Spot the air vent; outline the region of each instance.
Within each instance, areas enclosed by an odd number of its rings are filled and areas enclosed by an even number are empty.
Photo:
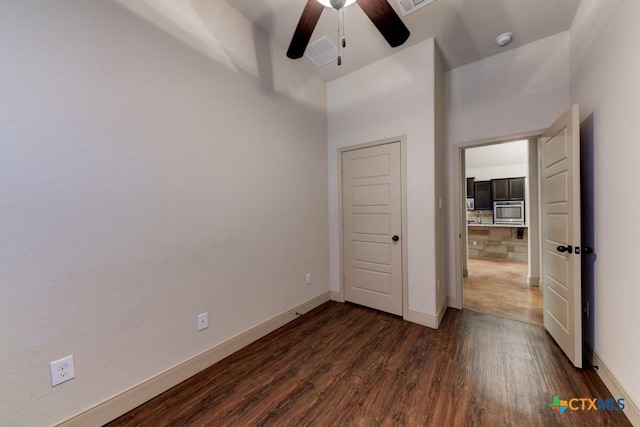
[[[317,67],[321,67],[331,62],[337,58],[338,54],[338,49],[327,36],[323,36],[323,37],[314,42],[309,44],[306,49],[305,54]]]
[[[398,0],[398,4],[399,4],[403,13],[403,17],[431,3],[436,0]]]

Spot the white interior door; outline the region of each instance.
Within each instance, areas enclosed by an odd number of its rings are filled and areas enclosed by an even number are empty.
[[[345,300],[398,315],[403,315],[402,274],[402,256],[401,231],[402,227],[401,148],[400,141],[386,144],[342,152],[343,229],[343,265]]]
[[[576,367],[582,367],[581,280],[580,203],[580,156],[579,133],[579,107],[575,105],[562,116],[544,133],[541,143],[541,197],[542,219],[542,268],[544,300],[544,326]]]

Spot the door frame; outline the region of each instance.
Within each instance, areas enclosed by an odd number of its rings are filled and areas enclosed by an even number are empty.
[[[520,140],[539,138],[543,134],[544,129],[534,131],[481,139],[454,144],[452,145],[453,169],[453,244],[448,254],[454,262],[453,272],[455,292],[455,296],[448,296],[448,306],[461,310],[463,306],[463,276],[466,265],[466,256],[467,252],[466,245],[467,236],[466,225],[466,217],[462,213],[466,211],[466,194],[464,190],[466,181],[464,181],[465,173],[465,165],[464,150],[479,147],[492,145]],[[539,226],[535,236],[540,239]],[[533,233],[529,232],[530,240]],[[461,245],[464,240],[465,246]],[[538,220],[540,215],[538,211]]]
[[[402,293],[402,304],[403,318],[406,318],[408,311],[408,259],[407,242],[408,238],[407,229],[407,215],[406,202],[407,196],[406,161],[406,135],[396,136],[371,142],[342,147],[338,148],[338,191],[339,229],[339,251],[340,281],[339,302],[345,302],[344,250],[344,238],[343,234],[344,226],[343,193],[343,168],[342,161],[343,153],[360,149],[400,142],[401,198],[401,249],[402,263],[401,267]]]

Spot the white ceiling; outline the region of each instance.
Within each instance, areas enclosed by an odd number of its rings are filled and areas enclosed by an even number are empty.
[[[392,49],[356,3],[345,10],[345,29],[348,45],[344,53],[342,67],[333,62],[317,70],[324,80],[330,81],[390,55],[397,51],[432,37],[437,41],[447,68],[455,68],[552,35],[569,29],[573,17],[581,0],[438,0],[403,18],[397,0],[388,0],[412,33],[410,38],[403,46]],[[286,49],[290,41],[305,4],[307,0],[227,0],[230,4]],[[311,43],[326,34],[337,44],[337,15],[334,9],[325,9],[312,36]],[[494,43],[495,36],[506,31],[514,32],[514,40],[502,49]],[[306,57],[297,61],[308,61],[310,66],[316,68]]]

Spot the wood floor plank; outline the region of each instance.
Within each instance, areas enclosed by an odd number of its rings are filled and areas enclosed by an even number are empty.
[[[438,331],[404,321],[397,317],[354,305],[329,302],[252,344],[112,422],[107,426],[395,426],[468,426],[631,425],[620,411],[568,411],[561,415],[549,407],[555,394],[565,399],[572,397],[624,397],[611,396],[593,370],[576,370],[542,327],[470,311],[448,310]]]

